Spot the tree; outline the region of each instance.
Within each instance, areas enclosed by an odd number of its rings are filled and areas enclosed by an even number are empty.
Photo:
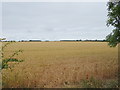
[[[107,26],[111,26],[110,25],[114,27],[113,31],[107,36],[106,35],[106,40],[110,43],[108,43],[110,47],[115,47],[119,42],[120,44],[120,1],[116,2],[115,1],[113,2],[108,2],[107,7],[108,5],[108,15]]]

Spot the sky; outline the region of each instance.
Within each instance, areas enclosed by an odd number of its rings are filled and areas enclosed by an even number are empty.
[[[0,1],[0,37],[2,37],[2,3]]]
[[[50,41],[59,40],[63,40],[63,39],[67,40],[91,39],[105,39],[106,35],[107,35],[112,31],[112,27],[108,27],[106,26],[107,16],[107,9],[106,2],[3,2],[2,5],[2,37],[8,38],[6,39],[9,40],[37,40],[52,40]]]

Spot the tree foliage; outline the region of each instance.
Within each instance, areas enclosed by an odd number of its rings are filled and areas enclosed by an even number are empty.
[[[118,2],[108,2],[107,7],[108,5],[108,15],[107,26],[111,26],[110,25],[114,27],[114,29],[107,37],[106,35],[106,39],[109,43],[110,47],[115,47],[120,41],[120,1]]]

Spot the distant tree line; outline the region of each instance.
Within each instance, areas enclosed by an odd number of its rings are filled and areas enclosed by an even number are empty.
[[[89,42],[106,42],[106,40],[96,40],[98,39],[94,40],[90,40],[86,39],[87,40],[83,40],[79,39],[81,40],[59,40],[62,41],[81,41],[86,42],[84,41]]]
[[[74,41],[78,42],[80,41],[83,42],[107,42],[107,40],[96,40],[98,39],[94,40],[88,40],[90,39],[83,40],[79,39],[81,40],[60,40],[61,43],[62,41],[65,42],[76,42]],[[41,40],[22,40],[18,41],[12,40],[9,41],[5,40],[2,42],[41,42],[43,41]],[[49,42],[49,40],[45,40],[45,41],[42,42]],[[1,41],[1,40],[0,39],[0,41]]]

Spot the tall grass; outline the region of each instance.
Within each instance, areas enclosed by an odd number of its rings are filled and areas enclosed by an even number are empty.
[[[94,88],[101,87],[117,87],[118,73],[118,55],[117,48],[109,48],[105,42],[98,42],[100,43],[94,42],[48,42],[50,43],[42,42],[22,42],[14,44],[13,45],[4,51],[5,57],[7,57],[12,54],[14,50],[20,49],[20,48],[24,50],[24,54],[22,55],[15,56],[16,58],[26,60],[21,64],[16,65],[12,72],[8,69],[7,70],[3,70],[3,87],[7,87],[22,88],[26,87],[33,88],[50,88],[54,87],[58,88],[58,87],[62,88],[67,87],[75,87],[73,88],[80,87],[78,88],[87,87],[92,87],[90,88],[96,87]]]

